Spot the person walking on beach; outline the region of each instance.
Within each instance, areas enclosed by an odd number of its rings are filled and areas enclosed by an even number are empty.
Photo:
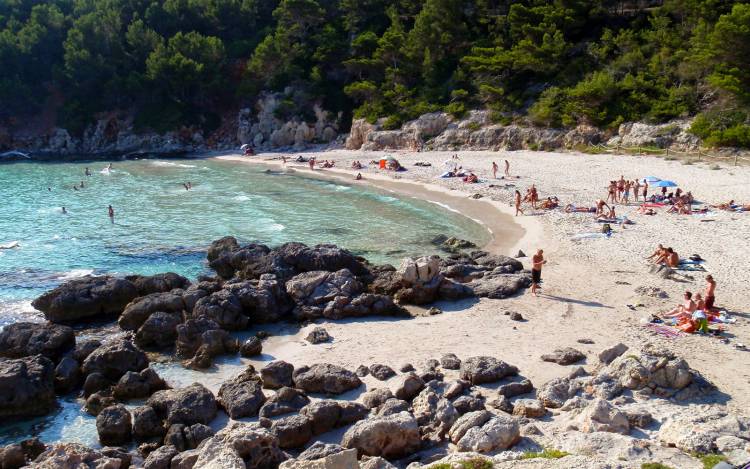
[[[506,177],[510,177],[509,170],[509,162],[506,158],[506,160],[504,160],[505,167],[505,171],[504,172]]]
[[[539,249],[536,254],[532,258],[532,267],[531,271],[532,275],[532,286],[531,293],[536,296],[538,296],[537,290],[539,289],[539,283],[541,282],[541,278],[542,266],[547,263],[543,256],[543,250]]]
[[[497,175],[498,165],[493,160],[492,165],[493,178],[496,179],[497,179]]]
[[[516,213],[515,211],[515,216],[518,216],[519,212],[524,215],[524,211],[521,208],[522,199],[521,194],[517,189],[515,192],[515,207]]]
[[[706,276],[707,286],[705,294],[705,310],[710,311],[713,309],[715,301],[715,296],[716,282],[710,274]]]
[[[108,207],[108,215],[112,223],[114,223],[114,211],[112,206],[110,204]]]

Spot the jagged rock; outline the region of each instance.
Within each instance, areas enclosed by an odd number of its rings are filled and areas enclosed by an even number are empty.
[[[454,399],[460,396],[468,386],[468,383],[462,380],[453,380],[447,384],[443,392],[443,396],[448,399]]]
[[[543,403],[545,407],[552,408],[560,408],[567,400],[571,398],[579,391],[581,387],[579,383],[566,377],[552,379],[543,385],[537,392],[537,398]]]
[[[83,468],[114,469],[122,467],[122,460],[106,456],[100,452],[76,443],[57,443],[50,446],[34,460],[34,467],[42,469],[74,469]]]
[[[556,349],[551,353],[542,355],[541,358],[543,361],[552,362],[562,365],[568,365],[576,363],[586,358],[582,352],[570,347],[560,349]]]
[[[380,364],[374,364],[369,367],[369,373],[375,378],[381,381],[384,381],[396,375],[395,371],[391,368],[386,365]]]
[[[578,417],[579,427],[582,432],[589,433],[602,431],[607,432],[619,433],[627,435],[630,431],[630,426],[627,416],[615,408],[610,403],[603,399],[596,399],[586,407]]]
[[[369,375],[369,368],[363,365],[359,365],[355,371],[355,374],[360,377],[364,377],[368,375]]]
[[[468,381],[472,384],[479,384],[495,382],[506,377],[516,375],[518,371],[517,367],[491,357],[483,356],[467,358],[461,365],[460,372],[461,379]]]
[[[17,358],[41,354],[55,362],[66,352],[75,346],[75,336],[72,328],[66,326],[50,323],[41,324],[26,322],[18,322],[7,325],[0,333],[0,357]]]
[[[313,344],[317,344],[331,341],[332,337],[328,333],[325,328],[321,327],[316,327],[306,336],[305,340]]]
[[[218,469],[262,469],[276,466],[288,457],[279,449],[277,438],[269,431],[256,425],[243,423],[233,423],[202,443],[199,450],[199,455],[194,465],[195,468]]]
[[[164,435],[166,430],[163,425],[162,421],[154,409],[151,406],[146,405],[137,407],[132,411],[133,431],[133,435],[136,441],[144,441],[154,437],[160,437]]]
[[[106,408],[117,404],[117,401],[111,395],[108,390],[93,393],[87,397],[84,407],[84,410],[89,414],[93,416],[98,416],[101,411]]]
[[[200,454],[200,450],[196,449],[191,450],[183,451],[174,456],[170,464],[170,469],[193,469],[196,467],[195,464]]]
[[[466,285],[473,290],[474,295],[493,299],[502,299],[507,298],[515,294],[519,291],[530,286],[531,282],[530,274],[522,273],[509,274],[501,272],[499,273],[489,272],[482,277],[474,280]]]
[[[344,435],[341,443],[345,448],[356,449],[360,455],[379,456],[386,458],[398,458],[406,456],[418,450],[421,443],[418,424],[415,418],[407,412],[402,412],[397,414],[383,417],[374,417],[356,422]]]
[[[456,355],[452,353],[448,353],[443,356],[440,361],[441,365],[444,369],[455,370],[460,369],[461,361]]]
[[[617,358],[623,354],[629,349],[627,345],[619,343],[611,347],[603,350],[599,353],[598,357],[600,362],[607,365]]]
[[[184,388],[158,391],[148,399],[146,404],[152,407],[160,418],[168,425],[179,423],[190,425],[197,423],[208,424],[213,420],[216,414],[216,401],[213,394],[198,382]]]
[[[53,409],[56,403],[54,392],[54,364],[48,359],[40,355],[15,359],[0,358],[0,418],[7,420],[16,417],[26,417],[44,415]]]
[[[745,416],[729,414],[726,410],[715,408],[706,408],[670,416],[665,419],[660,426],[657,438],[664,445],[676,447],[685,452],[707,454],[716,452],[718,448],[718,440],[723,437],[738,437],[747,442],[750,435],[750,419]]]
[[[113,388],[113,394],[115,398],[122,400],[147,397],[159,390],[167,389],[168,387],[164,381],[153,369],[149,367],[138,373],[130,371],[124,374]]]
[[[622,355],[612,361],[592,382],[601,388],[607,386],[609,376],[614,383],[613,394],[618,395],[617,386],[633,390],[643,389],[647,387],[653,390],[659,395],[667,397],[674,395],[679,391],[689,386],[694,381],[694,373],[685,361],[677,357],[669,351],[646,347],[640,355]]]
[[[260,417],[269,418],[275,416],[298,411],[310,403],[310,399],[303,393],[293,388],[283,387],[277,391],[274,395],[270,397],[260,409],[259,413]]]
[[[321,363],[310,366],[306,366],[296,369],[293,374],[294,386],[306,392],[315,393],[338,394],[357,388],[362,384],[361,380],[352,372],[336,365],[325,363]]]
[[[419,305],[431,303],[436,300],[442,282],[444,278],[440,271],[440,259],[437,255],[428,257],[412,258],[405,258],[402,262],[396,274],[402,288],[395,293],[395,299],[402,304],[412,304]]]
[[[244,357],[248,358],[256,356],[262,354],[262,343],[260,339],[256,337],[252,337],[243,342],[240,348],[240,354]]]
[[[270,429],[272,434],[278,439],[280,448],[285,449],[299,448],[306,444],[313,436],[311,422],[309,418],[303,415],[293,415],[274,421]]]
[[[389,399],[394,397],[390,389],[384,388],[378,388],[369,391],[363,394],[361,398],[363,403],[366,408],[371,409],[378,407],[384,403]]]
[[[436,391],[430,387],[426,387],[414,399],[412,403],[412,412],[423,432],[433,434],[439,439],[450,429],[453,424],[459,417],[459,413],[451,403],[447,399],[440,397]]]
[[[178,356],[185,358],[193,357],[204,346],[204,352],[210,357],[216,356],[226,353],[236,352],[238,347],[237,341],[230,336],[228,332],[220,328],[219,324],[209,318],[203,317],[195,319],[190,319],[177,326],[176,352]]]
[[[484,399],[481,395],[475,396],[473,395],[459,396],[454,402],[453,400],[453,405],[458,412],[463,415],[468,412],[483,410],[485,410]]]
[[[365,119],[355,119],[352,123],[351,129],[349,135],[346,140],[345,145],[346,149],[351,150],[357,150],[361,148],[370,133],[376,129],[376,127]]]
[[[394,415],[409,410],[410,406],[409,402],[402,400],[394,398],[390,398],[385,401],[377,410],[377,416],[385,416]]]
[[[300,461],[311,461],[323,458],[346,450],[338,444],[328,444],[318,441],[317,441],[302,452],[296,459]],[[355,454],[355,460],[356,458],[356,451]]]
[[[171,313],[179,317],[185,308],[183,298],[179,295],[169,292],[165,293],[154,293],[144,296],[138,297],[125,306],[124,310],[118,319],[118,325],[124,330],[130,330],[134,331],[138,330],[145,321],[153,314],[157,312]]]
[[[424,388],[425,384],[423,380],[413,372],[408,373],[400,376],[395,379],[390,388],[396,398],[401,400],[410,401]]]
[[[573,148],[582,146],[595,145],[601,142],[602,136],[602,131],[590,125],[581,124],[566,133],[563,138],[563,145],[567,148]]]
[[[533,385],[529,379],[525,379],[519,382],[514,382],[503,385],[498,388],[498,394],[502,395],[508,398],[511,398],[522,394],[531,393],[534,389]]]
[[[80,384],[81,378],[81,373],[79,363],[71,357],[63,357],[60,361],[55,369],[54,384],[55,391],[60,394],[65,394],[70,392]]]
[[[357,459],[357,452],[355,449],[347,450],[340,450],[315,460],[297,458],[288,460],[282,463],[279,467],[281,469],[359,469],[359,465]]]
[[[653,125],[639,122],[630,122],[624,123],[619,126],[617,135],[608,140],[607,145],[614,146],[634,147],[655,146],[661,148],[673,148],[683,150],[696,150],[700,144],[700,139],[689,131],[691,120],[675,120],[666,123]]]
[[[283,361],[279,360],[271,362],[261,369],[261,376],[264,388],[271,389],[279,389],[279,388],[292,386],[293,382],[292,376],[294,371],[293,365]]]
[[[538,418],[543,416],[547,413],[543,403],[539,400],[535,399],[519,399],[513,403],[513,415],[531,418]]]
[[[249,323],[249,318],[245,314],[241,303],[238,297],[228,290],[221,290],[208,296],[202,298],[197,301],[191,313],[192,318],[199,318],[203,317],[213,320],[222,328],[228,330],[242,330],[246,329]]]
[[[186,289],[190,284],[189,280],[182,276],[172,272],[168,272],[147,276],[139,275],[127,276],[126,279],[133,283],[137,290],[139,296],[146,296],[154,293],[167,292],[177,289]]]
[[[266,400],[262,390],[262,384],[260,378],[250,364],[245,371],[233,379],[223,383],[218,393],[218,402],[225,410],[230,417],[234,419],[245,417],[255,417]]]
[[[103,409],[98,415],[96,419],[96,426],[99,438],[102,445],[123,445],[129,442],[132,437],[132,430],[131,415],[123,404],[117,404]]]
[[[321,434],[341,426],[351,424],[364,418],[369,414],[369,409],[362,404],[343,401],[324,400],[307,404],[299,413],[309,418],[311,423],[313,434]]]
[[[640,409],[642,410],[630,410],[624,411],[624,415],[625,414],[631,427],[645,428],[649,426],[653,421],[653,417],[648,411]]]
[[[516,321],[524,321],[524,319],[521,313],[515,312],[511,312],[509,316],[511,320]]]
[[[165,445],[151,452],[145,460],[144,463],[144,469],[169,469],[172,459],[178,454],[178,450],[173,445]]]
[[[179,452],[197,448],[202,441],[214,435],[214,431],[208,426],[201,424],[196,424],[189,426],[182,424],[173,424],[168,430],[164,438],[164,444],[174,446]]]
[[[159,311],[150,315],[138,330],[135,336],[135,343],[140,347],[152,347],[162,348],[171,347],[174,343],[177,336],[177,326],[182,323],[181,317],[174,314]]]
[[[44,313],[46,319],[53,322],[69,322],[78,320],[99,318],[111,315],[119,315],[123,310],[138,294],[137,288],[128,280],[106,276],[100,277],[87,276],[82,278],[68,281],[35,299],[32,304],[35,308]]]
[[[396,467],[385,459],[381,457],[368,457],[362,459],[359,465],[359,469],[397,469]]]
[[[105,390],[109,390],[113,383],[110,379],[106,378],[102,373],[97,372],[93,372],[87,376],[83,385],[84,396],[87,397],[94,393]]]
[[[132,371],[139,372],[148,366],[148,359],[143,351],[139,349],[127,338],[118,338],[105,343],[89,355],[84,361],[82,365],[82,371],[86,375],[96,372],[100,373],[107,378],[113,380],[117,380],[128,371]]]
[[[513,406],[508,398],[502,395],[498,395],[497,397],[491,399],[486,403],[493,408],[512,415],[513,410]]]
[[[35,437],[30,439],[22,441],[19,443],[11,444],[4,447],[0,447],[0,468],[5,469],[15,469],[27,466],[27,464],[35,459],[40,454],[45,451],[46,447],[38,438]]]
[[[95,339],[86,339],[88,340],[81,341],[77,343],[74,350],[72,355],[74,359],[81,363],[95,350],[101,346],[101,342]]]
[[[480,452],[486,452],[509,448],[517,442],[520,438],[520,430],[518,422],[510,416],[499,415],[491,417],[480,425],[470,427],[459,439],[456,444],[458,451],[465,452],[469,451]]]

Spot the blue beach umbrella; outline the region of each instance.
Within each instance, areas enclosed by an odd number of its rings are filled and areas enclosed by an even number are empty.
[[[653,186],[658,187],[678,187],[678,186],[675,182],[667,180],[661,180],[653,184]]]
[[[649,183],[654,183],[660,181],[661,181],[661,179],[653,176],[648,176],[643,179]]]

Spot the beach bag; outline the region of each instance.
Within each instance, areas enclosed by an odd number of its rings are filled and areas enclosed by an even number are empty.
[[[606,223],[602,225],[601,232],[605,234],[611,233],[612,229],[609,223]]]

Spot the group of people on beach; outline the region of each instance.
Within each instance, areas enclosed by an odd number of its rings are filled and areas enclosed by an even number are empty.
[[[708,325],[708,321],[711,316],[715,316],[717,311],[714,307],[715,301],[715,292],[717,283],[710,274],[705,277],[706,283],[706,289],[704,295],[687,291],[683,294],[684,301],[671,310],[661,315],[661,319],[674,320],[676,326],[685,332],[694,332],[705,333],[709,332]]]

